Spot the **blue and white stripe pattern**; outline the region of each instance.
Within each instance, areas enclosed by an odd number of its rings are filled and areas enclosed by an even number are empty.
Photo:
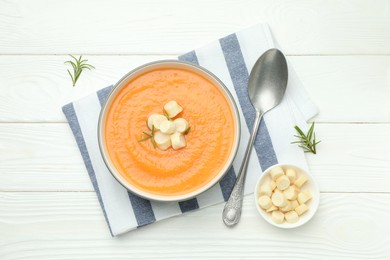
[[[269,29],[266,25],[257,25],[225,37],[206,46],[178,57],[179,59],[203,66],[219,77],[229,89],[238,105],[241,122],[241,143],[232,167],[220,183],[195,198],[181,202],[170,202],[166,203],[151,201],[138,197],[125,189],[112,177],[105,165],[98,148],[97,133],[98,119],[101,107],[111,90],[112,86],[103,89],[94,94],[64,106],[63,110],[75,137],[88,172],[112,235],[115,236],[142,226],[196,209],[205,207],[226,201],[230,194],[247,145],[255,114],[246,91],[249,72],[257,59],[267,49],[276,47]],[[286,95],[282,103],[265,116],[260,128],[251,157],[246,183],[245,195],[254,191],[254,183],[263,170],[277,163],[293,163],[307,169],[304,153],[298,148],[290,144],[294,131],[293,126],[297,124],[301,127],[306,128],[306,121],[318,112],[316,106],[312,103],[293,70],[289,67],[289,81]]]

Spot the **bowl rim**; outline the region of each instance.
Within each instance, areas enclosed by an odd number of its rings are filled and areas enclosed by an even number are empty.
[[[272,166],[268,167],[258,179],[255,186],[254,195],[254,200],[256,208],[259,214],[265,221],[274,226],[279,228],[286,229],[290,229],[299,227],[305,224],[311,220],[316,213],[318,209],[320,201],[320,191],[319,187],[317,183],[313,177],[308,171],[297,165],[289,163],[279,163]],[[317,198],[311,201],[315,202],[310,206],[311,211],[310,212],[308,217],[301,221],[298,220],[296,223],[289,223],[285,222],[281,224],[274,223],[268,215],[264,210],[260,208],[257,202],[258,195],[258,191],[260,184],[273,168],[278,167],[289,167],[297,169],[305,175],[308,176],[308,180],[311,182],[314,187],[314,191],[313,198],[315,197]],[[282,224],[287,223],[284,225]]]
[[[226,174],[232,166],[235,158],[238,152],[241,136],[241,122],[237,105],[232,94],[222,81],[214,74],[208,70],[198,65],[183,61],[171,59],[164,59],[151,62],[139,66],[127,73],[121,78],[117,82],[113,87],[102,105],[98,120],[97,134],[99,150],[104,162],[112,176],[125,188],[136,195],[149,200],[165,202],[183,201],[193,198],[209,189],[219,182]],[[230,152],[229,159],[223,168],[210,182],[198,189],[189,193],[172,196],[166,196],[149,193],[139,189],[127,182],[115,168],[111,165],[109,156],[105,149],[104,134],[104,123],[105,115],[107,114],[109,102],[114,98],[116,93],[120,91],[130,79],[135,74],[140,71],[145,70],[143,73],[147,72],[149,66],[152,70],[156,66],[165,64],[167,65],[172,64],[180,65],[195,73],[203,72],[203,74],[207,75],[206,79],[210,80],[218,89],[220,89],[227,100],[232,111],[234,122],[236,126],[234,136],[235,137],[231,153]]]

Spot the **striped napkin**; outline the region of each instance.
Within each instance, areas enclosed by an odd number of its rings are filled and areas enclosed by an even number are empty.
[[[236,174],[242,161],[253,124],[255,113],[248,96],[247,91],[248,76],[256,60],[267,50],[276,46],[268,26],[260,24],[230,35],[201,48],[183,55],[178,59],[200,65],[211,71],[223,81],[232,94],[238,106],[241,119],[241,141],[237,155],[230,170],[220,182],[209,190],[194,198],[186,201],[166,203],[146,200],[135,195],[123,188],[112,176],[104,163],[99,151],[97,136],[98,119],[101,107],[111,90],[112,86],[103,89],[93,94],[64,106],[63,111],[73,132],[112,236],[116,236],[145,225],[190,211],[223,202],[228,199],[236,178]],[[289,143],[293,140],[294,131],[293,126],[298,125],[303,128],[307,128],[306,121],[318,113],[316,106],[312,103],[290,64],[289,69],[289,81],[285,97],[280,105],[265,115],[263,120],[251,155],[246,182],[245,194],[253,193],[255,181],[265,169],[277,163],[292,163],[307,169],[307,164],[302,150],[296,146]]]

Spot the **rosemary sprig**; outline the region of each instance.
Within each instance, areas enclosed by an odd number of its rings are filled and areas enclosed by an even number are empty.
[[[141,142],[151,139],[152,144],[154,148],[156,148],[156,144],[154,138],[155,129],[154,126],[152,126],[151,133],[146,133],[148,132],[143,131],[143,134],[146,136],[138,140],[138,142]]]
[[[314,154],[316,154],[316,145],[320,143],[322,141],[316,141],[316,138],[314,130],[314,122],[313,122],[307,134],[304,134],[304,133],[297,125],[294,127],[298,133],[300,135],[293,135],[299,139],[299,141],[291,142],[291,144],[296,144],[304,150],[304,152],[310,152]]]
[[[71,56],[74,60],[75,61],[70,60],[63,63],[65,64],[67,63],[71,64],[71,65],[73,69],[73,76],[69,69],[67,70],[72,80],[73,86],[74,87],[81,74],[84,68],[85,69],[89,69],[87,70],[95,69],[95,67],[91,65],[86,63],[89,60],[82,60],[82,56],[81,55],[78,59],[72,55],[68,55]]]

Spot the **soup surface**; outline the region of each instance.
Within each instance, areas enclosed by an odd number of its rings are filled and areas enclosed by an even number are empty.
[[[108,111],[105,127],[105,133],[106,147],[111,160],[122,176],[130,183],[139,189],[156,195],[171,196],[183,195],[194,191],[208,183],[217,175],[229,158],[234,144],[234,133],[235,129],[233,114],[223,93],[207,79],[189,70],[168,68],[154,70],[144,73],[128,83],[115,97]],[[144,137],[143,131],[150,132],[146,124],[147,117],[154,113],[162,114],[163,105],[171,100],[175,100],[183,107],[183,111],[177,117],[186,118],[191,128],[185,138],[187,143],[186,147],[179,150],[169,149],[165,151],[153,147],[150,139],[142,142],[137,141]]]

